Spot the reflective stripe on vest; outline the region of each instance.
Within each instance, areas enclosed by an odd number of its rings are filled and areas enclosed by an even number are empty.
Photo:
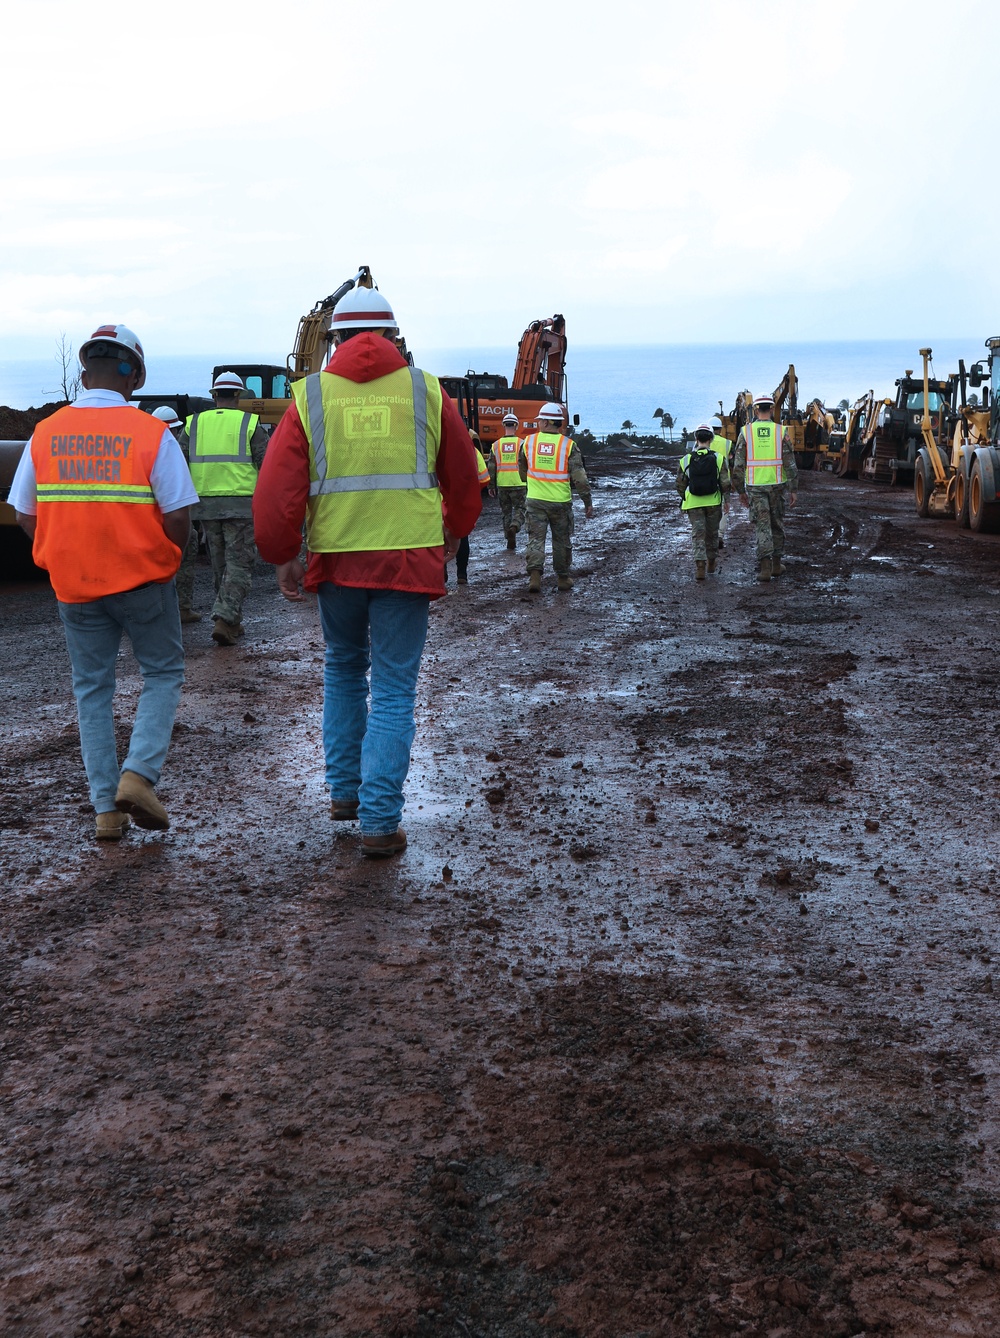
[[[743,428],[747,445],[747,486],[773,486],[782,482],[782,426],[773,422],[756,421]]]
[[[292,392],[310,449],[310,479],[307,530],[308,548],[314,552],[377,551],[438,546],[444,542],[441,500],[435,469],[441,437],[442,390],[437,379],[416,368],[405,367],[369,382],[357,383],[329,372],[316,373],[293,383]]]
[[[573,499],[569,480],[568,457],[573,444],[571,439],[558,433],[536,432],[526,438],[524,444],[527,467],[527,498],[557,502],[568,502]]]
[[[259,423],[259,416],[232,409],[204,410],[188,418],[186,424],[189,439],[188,456],[192,480],[199,497],[252,496],[256,488],[257,471],[253,464],[249,444]]]
[[[164,434],[164,423],[131,406],[106,408],[63,408],[37,425],[31,438],[31,457],[35,472],[38,510],[33,550],[34,562],[48,570],[57,599],[64,603],[88,602],[154,582],[168,582],[177,571],[181,551],[166,537],[150,479]]]
[[[518,468],[518,458],[521,442],[518,436],[505,436],[496,440],[493,445],[493,453],[497,469],[497,487],[524,487]]]
[[[478,448],[474,448],[475,450],[478,474],[478,481],[481,488],[487,486],[490,481],[489,472],[482,454]]]

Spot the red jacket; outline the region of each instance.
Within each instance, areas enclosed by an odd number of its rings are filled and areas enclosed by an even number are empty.
[[[255,539],[263,559],[276,565],[290,561],[299,555],[309,492],[309,446],[295,403],[287,409],[269,441],[253,500]],[[304,588],[314,591],[324,582],[370,589],[393,589],[439,597],[445,594],[443,546],[416,549],[309,554]],[[453,400],[443,395],[442,433],[436,466],[443,503],[444,524],[458,538],[469,535],[481,511],[481,494],[476,460],[470,437]],[[365,331],[338,347],[324,370],[363,384],[406,366],[395,346],[383,337]]]

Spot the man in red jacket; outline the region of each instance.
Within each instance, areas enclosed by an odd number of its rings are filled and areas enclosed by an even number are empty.
[[[340,300],[332,316],[332,328],[337,347],[325,370],[293,384],[293,402],[270,438],[253,503],[256,542],[262,558],[276,565],[279,589],[288,600],[302,600],[302,589],[317,592],[326,647],[323,736],[332,818],[360,821],[365,856],[393,856],[406,848],[406,836],[399,824],[413,738],[416,683],[427,629],[429,600],[443,596],[445,564],[474,526],[481,509],[477,464],[468,433],[455,405],[434,376],[408,366],[392,342],[399,329],[388,301],[376,290],[356,288]],[[306,524],[307,567],[299,562],[303,520]]]

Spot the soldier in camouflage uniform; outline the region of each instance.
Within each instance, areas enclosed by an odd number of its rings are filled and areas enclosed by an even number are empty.
[[[770,396],[760,396],[754,402],[756,421],[741,428],[736,445],[732,471],[732,483],[744,506],[748,507],[755,530],[759,565],[758,581],[765,583],[786,572],[782,560],[785,543],[784,521],[786,498],[789,506],[795,506],[798,478],[793,449],[787,433],[773,421],[774,401]],[[752,437],[748,451],[748,433]]]
[[[494,442],[487,463],[491,484],[499,496],[504,534],[509,552],[516,549],[516,536],[525,523],[526,490],[521,481],[518,469],[520,442],[517,431],[519,420],[516,414],[510,412],[503,417],[503,435]]]
[[[521,445],[518,458],[519,475],[527,487],[526,513],[528,529],[526,560],[530,593],[540,593],[547,528],[552,530],[552,559],[559,591],[568,591],[574,587],[571,575],[573,519],[572,488],[576,489],[584,504],[584,514],[589,520],[594,513],[590,486],[580,454],[574,442],[561,431],[563,411],[559,404],[547,403],[538,414],[538,421],[547,429],[528,434]]]
[[[252,501],[257,475],[266,451],[267,435],[256,415],[242,412],[237,406],[244,386],[240,377],[228,371],[218,375],[211,390],[216,409],[190,416],[180,444],[188,457],[195,485],[201,500],[192,515],[200,521],[211,561],[217,597],[211,615],[214,620],[212,637],[219,646],[231,646],[243,635],[242,606],[251,586],[257,552],[254,540]]]
[[[706,570],[711,574],[716,571],[719,546],[719,529],[722,518],[724,497],[730,492],[730,477],[728,463],[728,441],[716,436],[712,427],[703,423],[696,428],[694,450],[683,457],[679,464],[676,486],[682,500],[682,508],[691,522],[696,580],[705,580]],[[716,488],[712,491],[705,491],[699,486],[697,464],[698,459],[707,459]],[[693,455],[696,459],[696,476],[692,488],[691,465]]]

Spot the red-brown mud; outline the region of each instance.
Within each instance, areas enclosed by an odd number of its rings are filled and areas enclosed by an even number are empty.
[[[319,744],[322,650],[315,609],[282,604],[262,570],[239,647],[216,650],[207,621],[187,629],[188,679],[161,791],[175,822],[166,835],[134,835],[119,849],[94,846],[59,620],[44,589],[4,597],[5,724],[0,785],[3,969],[0,1329],[5,1336],[122,1335],[665,1335],[995,1335],[1000,1329],[995,968],[998,940],[996,652],[1000,546],[912,516],[907,496],[810,476],[790,522],[788,576],[758,588],[748,525],[736,520],[719,578],[696,586],[677,500],[657,467],[622,466],[599,481],[597,519],[577,527],[577,590],[527,599],[522,555],[506,555],[492,509],[473,538],[472,584],[433,608],[407,817],[411,849],[386,867],[361,861],[355,830],[328,821]],[[122,727],[137,697],[135,663],[124,655]]]

